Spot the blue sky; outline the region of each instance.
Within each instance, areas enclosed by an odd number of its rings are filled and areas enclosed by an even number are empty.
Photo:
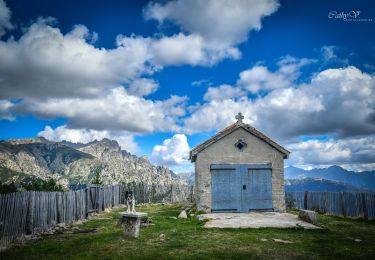
[[[106,137],[118,140],[122,147],[138,155],[147,155],[154,163],[167,165],[178,172],[192,169],[186,158],[188,150],[234,121],[235,114],[242,111],[246,121],[293,152],[286,164],[308,168],[337,164],[349,169],[362,170],[375,169],[375,33],[374,1],[198,1],[194,0],[152,1],[0,1],[0,139],[43,136],[54,141],[66,139],[75,142],[85,142]]]

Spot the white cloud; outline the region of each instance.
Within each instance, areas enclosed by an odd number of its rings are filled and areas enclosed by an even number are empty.
[[[278,9],[279,5],[277,1],[271,0],[262,1],[256,0],[241,0],[237,1],[223,0],[210,0],[206,1],[192,0],[189,1],[175,0],[164,4],[156,3],[151,3],[145,8],[144,12],[146,19],[155,19],[160,23],[169,20],[177,24],[184,30],[192,34],[196,34],[200,36],[209,44],[217,48],[224,48],[246,41],[248,32],[252,30],[260,30],[262,18],[273,13]]]
[[[215,100],[219,100],[228,99],[241,96],[245,94],[245,93],[242,89],[238,87],[234,87],[226,84],[224,84],[217,87],[209,87],[207,91],[204,96],[204,100],[208,101]]]
[[[327,142],[323,142],[318,140],[311,140],[293,144],[287,146],[293,152],[290,157],[293,165],[320,164],[330,164],[344,160],[345,161],[349,159],[351,155],[351,151],[347,148],[332,140]]]
[[[320,53],[322,62],[326,64],[331,63],[337,63],[345,65],[349,64],[349,62],[348,58],[340,58],[337,54],[337,53],[341,48],[337,47],[339,46],[329,45],[331,46],[324,46],[320,48]]]
[[[101,94],[104,90],[128,83],[133,79],[148,72],[149,68],[144,63],[149,59],[147,46],[144,41],[134,37],[124,39],[118,47],[114,49],[95,48],[90,42],[95,34],[89,32],[85,26],[81,25],[75,26],[73,30],[66,34],[62,34],[59,29],[51,26],[52,19],[39,19],[17,41],[11,39],[5,42],[0,40],[0,85],[2,89],[0,96],[10,98],[26,98],[31,97],[40,99],[46,97],[80,97],[95,96]]]
[[[219,100],[206,98],[207,102],[195,105],[191,110],[192,114],[184,120],[184,131],[188,134],[222,129],[235,121],[234,117],[239,111],[245,115],[245,123],[249,123],[278,142],[284,145],[292,151],[290,164],[312,167],[313,166],[338,164],[347,168],[351,165],[357,169],[370,169],[369,162],[375,161],[375,141],[374,137],[375,129],[375,79],[373,75],[365,73],[353,66],[342,68],[324,70],[313,75],[310,82],[292,85],[274,89],[265,94],[250,98],[246,96],[228,95],[228,98]],[[335,138],[325,142],[317,140],[313,140],[297,143],[301,136],[310,136],[331,135]],[[227,90],[219,88],[209,88],[205,96],[225,96]],[[236,88],[229,86],[230,91]]]
[[[59,142],[64,140],[75,143],[87,143],[96,140],[102,140],[103,138],[114,139],[119,143],[123,150],[126,150],[133,153],[139,150],[138,145],[135,143],[132,135],[126,132],[111,132],[106,130],[100,131],[89,129],[81,128],[83,129],[70,129],[65,124],[54,129],[50,126],[46,126],[43,131],[39,132],[37,136],[42,136],[49,140]]]
[[[346,170],[359,172],[366,171],[373,171],[375,168],[375,163],[368,163],[358,164],[354,164],[348,163],[350,164],[340,164],[340,166],[346,169]]]
[[[147,61],[151,64],[153,69],[160,69],[164,67],[173,65],[177,66],[186,64],[194,66],[198,65],[207,66],[211,66],[226,58],[238,59],[241,55],[238,49],[233,47],[223,48],[213,48],[206,43],[201,36],[194,34],[187,35],[183,33],[179,33],[171,36],[163,36],[159,38],[151,38],[133,37],[131,38],[120,35],[117,38],[117,43],[120,44],[130,41],[132,42],[136,40],[147,48],[148,59]]]
[[[245,89],[250,92],[255,93],[262,91],[266,91],[279,88],[283,88],[290,87],[294,85],[294,81],[299,77],[300,73],[299,71],[301,67],[313,62],[313,60],[309,59],[297,59],[290,56],[286,56],[279,60],[278,64],[279,68],[274,72],[270,71],[267,67],[261,65],[257,65],[247,70],[241,72],[239,80],[237,81],[237,85]]]
[[[144,78],[139,78],[141,79],[136,79],[132,81],[127,89],[127,92],[131,95],[140,96],[138,97],[146,96],[153,93],[158,89],[159,85],[159,84],[152,79]]]
[[[156,145],[153,149],[151,159],[153,162],[159,165],[175,166],[179,166],[189,164],[188,158],[190,149],[187,141],[187,137],[183,134],[177,134],[169,139],[165,139],[162,145]]]
[[[0,38],[5,34],[6,30],[10,30],[14,28],[14,26],[10,21],[11,17],[11,13],[10,9],[6,6],[6,4],[4,0],[0,0]]]
[[[97,33],[91,32],[83,25],[77,25],[69,32],[64,34],[55,26],[56,22],[53,18],[40,18],[28,28],[18,40],[11,38],[7,41],[0,41],[0,98],[20,101],[12,109],[17,112],[32,113],[38,116],[51,118],[57,116],[66,118],[70,127],[101,130],[105,128],[138,132],[144,132],[178,130],[175,120],[185,115],[184,100],[175,97],[162,101],[153,101],[142,98],[158,90],[158,84],[151,79],[144,77],[168,65],[212,65],[224,58],[240,58],[240,53],[233,45],[246,39],[248,30],[260,29],[261,18],[274,12],[279,4],[273,1],[262,2],[256,1],[244,15],[245,2],[237,4],[209,2],[206,12],[220,11],[222,18],[212,21],[215,23],[223,19],[236,25],[237,32],[232,35],[224,47],[214,44],[214,34],[233,33],[228,29],[218,30],[211,35],[206,29],[186,34],[181,32],[169,37],[156,38],[118,35],[115,49],[96,48],[92,43],[98,39]],[[200,5],[192,2],[184,7],[189,12]],[[3,10],[10,18],[10,12],[3,2]],[[147,7],[150,12],[157,4]],[[163,19],[169,19],[166,15]],[[125,88],[126,92],[120,88]]]
[[[255,93],[263,89],[263,91],[272,89],[288,87],[292,82],[282,74],[278,73],[273,73],[268,70],[266,66],[255,66],[250,69],[244,71],[240,73],[240,78],[237,83],[239,85],[245,88],[249,91]]]
[[[147,100],[141,97],[129,95],[123,88],[119,87],[111,90],[105,95],[94,98],[84,99],[86,98],[70,98],[60,99],[52,98],[43,102],[38,100],[28,100],[17,106],[17,112],[32,113],[43,118],[63,117],[68,119],[68,126],[75,128],[86,128],[100,130],[125,131],[141,133],[142,132],[167,131],[173,131],[176,127],[175,122],[176,116],[183,114],[184,109],[178,106],[184,106],[184,102],[186,98],[175,96],[163,101],[157,101]]]
[[[328,69],[314,75],[309,83],[274,89],[264,96],[258,96],[253,99],[241,96],[224,99],[220,102],[213,100],[200,105],[185,122],[185,131],[189,133],[216,130],[224,127],[230,123],[234,122],[234,115],[241,111],[253,125],[266,133],[272,133],[272,136],[283,139],[294,138],[301,135],[318,135],[335,132],[340,136],[349,136],[370,134],[375,132],[375,77],[366,73],[352,66],[339,69]],[[226,91],[216,87],[216,96],[225,96]],[[210,88],[205,95],[210,95],[214,92]]]
[[[15,118],[10,111],[13,106],[14,108],[14,104],[11,102],[7,100],[0,100],[0,119],[10,120],[11,121],[15,119]]]
[[[197,65],[197,64],[210,66],[225,58],[237,59],[241,57],[241,53],[235,46],[247,40],[248,33],[252,30],[260,30],[262,18],[271,14],[277,10],[279,5],[277,1],[271,0],[262,1],[256,0],[248,1],[250,0],[231,1],[225,0],[212,0],[206,1],[192,0],[188,1],[176,0],[165,4],[155,3],[150,3],[144,10],[144,15],[146,19],[156,19],[161,25],[166,21],[171,21],[181,27],[188,35],[182,33],[169,37],[165,37],[155,42],[153,48],[156,62],[163,65],[177,65],[184,64]]]
[[[203,80],[197,80],[192,82],[192,86],[211,86],[212,84],[210,80],[206,79],[201,79]]]
[[[174,96],[170,99],[161,101],[148,100],[143,97],[155,92],[158,88],[158,84],[153,79],[141,77],[153,73],[157,69],[153,63],[152,46],[160,40],[133,36],[127,37],[120,34],[116,39],[117,47],[113,49],[97,48],[91,43],[97,39],[97,34],[90,32],[84,25],[76,25],[72,31],[64,34],[57,28],[51,25],[56,21],[52,18],[40,18],[36,23],[32,24],[18,40],[0,41],[0,85],[1,89],[0,98],[9,99],[20,99],[17,105],[13,106],[14,111],[20,113],[30,113],[44,118],[62,117],[67,119],[69,127],[102,130],[124,130],[132,132],[173,131],[178,129],[175,122],[177,117],[185,115],[184,104],[187,98]],[[4,111],[9,109],[9,102],[6,109],[3,101],[2,117],[11,118],[9,113]]]
[[[220,130],[235,122],[235,116],[238,112],[242,112],[245,117],[244,123],[253,123],[253,109],[251,101],[246,97],[244,97],[237,100],[231,99],[217,100],[213,100],[202,105],[195,109],[195,110],[190,117],[185,118],[184,123],[184,131],[189,134],[197,133],[202,132],[208,132],[214,130]]]
[[[164,37],[157,41],[154,41],[151,48],[152,48],[153,57],[156,64],[158,64],[162,66],[167,65],[180,65],[185,64],[196,65],[200,63],[204,60],[204,49],[202,38],[196,35],[185,35],[181,33],[170,37]]]
[[[330,165],[340,165],[348,169],[349,165],[352,165],[351,168],[357,170],[366,168],[366,165],[375,160],[375,136],[373,135],[357,138],[348,138],[337,140],[331,139],[327,141],[311,140],[290,144],[286,147],[292,151],[290,158],[287,162],[287,164],[292,164],[296,166],[309,167],[313,167],[319,165],[320,167]]]

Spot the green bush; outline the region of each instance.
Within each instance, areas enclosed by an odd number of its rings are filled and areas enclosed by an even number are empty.
[[[31,179],[25,180],[16,185],[13,181],[9,184],[4,183],[4,185],[0,180],[0,193],[4,194],[5,193],[13,193],[19,191],[66,191],[66,190],[62,185],[57,183],[54,179],[45,180],[39,179],[33,178],[35,179]]]
[[[64,187],[60,184],[57,183],[56,180],[52,179],[47,180],[35,179],[30,180],[32,181],[25,182],[21,182],[21,188],[31,191],[65,191]]]
[[[17,187],[14,182],[13,182],[9,184],[2,184],[1,180],[0,182],[0,193],[13,193],[17,191]]]

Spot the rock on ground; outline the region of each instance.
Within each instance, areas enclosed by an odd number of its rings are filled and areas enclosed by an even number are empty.
[[[275,239],[274,237],[273,241],[280,243],[282,243],[289,244],[294,242],[286,240],[279,239]]]
[[[299,218],[305,221],[313,224],[317,222],[317,213],[313,211],[309,210],[300,209],[299,212]]]
[[[187,218],[187,214],[185,210],[182,210],[179,215],[178,218],[185,219]]]

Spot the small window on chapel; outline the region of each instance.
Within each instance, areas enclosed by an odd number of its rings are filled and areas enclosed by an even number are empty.
[[[243,141],[240,139],[235,143],[235,146],[238,150],[242,152],[247,146],[247,144]]]

